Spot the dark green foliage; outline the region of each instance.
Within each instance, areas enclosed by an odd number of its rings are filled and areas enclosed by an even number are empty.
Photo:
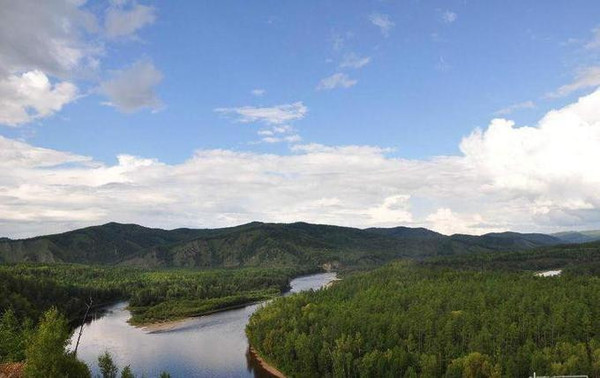
[[[121,372],[121,378],[134,378],[134,375],[129,365],[128,365],[124,367]]]
[[[7,309],[0,318],[0,363],[15,362],[23,361],[25,357],[25,351],[26,341],[29,337],[32,331],[32,325],[30,321],[28,321],[21,323],[12,309]]]
[[[523,270],[538,271],[542,270],[561,269],[567,274],[600,274],[600,242],[583,244],[551,246],[527,251],[496,253],[483,253],[460,256],[439,257],[426,260],[424,264],[428,266],[445,266],[457,269],[502,270],[510,271]]]
[[[118,369],[108,351],[106,351],[98,357],[98,365],[100,369],[103,378],[117,378],[118,373]]]
[[[387,262],[399,257],[421,257],[479,252],[502,251],[529,248],[560,243],[559,239],[547,235],[507,233],[478,236],[458,235],[446,236],[424,229],[414,229],[402,227],[387,229],[361,229],[303,223],[275,224],[255,222],[236,227],[208,230],[177,229],[169,231],[114,223],[82,229],[56,235],[43,236],[30,239],[0,241],[0,262],[25,262],[105,264],[134,265],[144,267],[232,267],[319,266],[324,263],[334,262],[346,266],[371,266]]]
[[[195,238],[203,234],[203,230],[197,230],[181,229],[169,231],[142,227],[137,225],[112,223],[86,228],[60,234],[36,237],[29,239],[9,241],[0,241],[0,262],[21,262],[25,261],[50,263],[55,262],[102,263],[116,263],[135,255],[138,251],[159,245],[174,243]]]
[[[8,309],[13,309],[18,319],[37,319],[41,313],[52,306],[56,306],[61,312],[67,315],[71,323],[75,324],[81,320],[86,307],[85,303],[92,297],[96,307],[119,300],[129,300],[133,323],[146,323],[199,315],[224,308],[241,305],[274,297],[288,288],[291,277],[316,271],[312,269],[290,268],[275,268],[271,269],[257,268],[202,270],[146,270],[129,267],[109,267],[56,264],[52,265],[0,265],[0,276],[7,284],[0,287],[0,315]]]
[[[68,316],[67,331],[81,321],[89,298],[94,298],[95,309],[118,300],[129,300],[132,313],[131,323],[142,324],[200,315],[229,307],[238,306],[275,297],[288,288],[290,279],[295,276],[311,272],[315,270],[295,268],[278,268],[268,269],[256,268],[205,270],[145,270],[136,268],[55,264],[51,265],[20,264],[16,265],[0,265],[0,276],[2,283],[0,289],[0,362],[10,362],[23,361],[32,327],[31,319],[37,319],[52,306]],[[63,360],[71,364],[70,368],[77,369],[77,361]],[[55,325],[63,327],[62,315]],[[65,337],[62,327],[57,337]]]
[[[71,354],[66,351],[66,347],[69,339],[70,333],[67,321],[54,307],[45,313],[40,321],[38,326],[31,336],[27,340],[25,373],[27,377],[41,378],[52,377],[71,377],[75,378],[84,377],[90,377],[90,372],[88,367],[83,362],[79,361]]]
[[[0,265],[0,314],[10,308],[18,319],[39,319],[43,312],[53,306],[57,307],[61,313],[68,314],[70,322],[79,320],[85,309],[85,302],[91,297],[99,304],[113,301],[122,295],[117,284],[99,283],[98,277],[102,276],[105,269],[97,269],[89,267],[56,265],[51,266],[35,265]],[[115,278],[119,277],[115,273]]]
[[[366,230],[370,232],[375,233],[382,235],[391,236],[398,238],[404,238],[427,239],[443,239],[447,237],[442,234],[430,230],[425,228],[412,228],[400,226],[401,227],[387,228],[370,228]]]
[[[371,272],[349,275],[329,289],[304,293],[276,300],[253,315],[247,328],[250,341],[260,354],[290,376],[305,377],[363,377],[414,376],[486,377],[494,376],[525,377],[535,372],[540,375],[588,374],[596,377],[600,375],[600,278],[591,274],[567,274],[550,278],[537,277],[532,271],[522,271],[523,267],[535,270],[553,256],[538,251],[528,254],[504,254],[481,269],[481,256],[469,263],[469,258],[459,258],[454,262],[445,259],[447,267],[439,260],[434,263],[396,263]],[[584,266],[585,250],[581,255],[557,247],[558,254],[570,255],[572,269]],[[494,262],[502,261],[500,270],[493,269]],[[592,254],[594,261],[600,253],[597,248]],[[566,256],[552,262],[565,263]]]

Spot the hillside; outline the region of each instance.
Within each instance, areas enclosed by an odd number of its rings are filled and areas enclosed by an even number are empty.
[[[595,230],[591,231],[580,231],[562,232],[553,234],[551,235],[560,239],[565,243],[583,243],[596,241],[600,240],[600,230]]]
[[[110,223],[54,235],[42,236],[29,239],[0,241],[0,263],[37,262],[52,263],[61,262],[94,264],[131,265],[147,267],[212,267],[321,265],[325,262],[350,266],[379,264],[400,257],[422,258],[432,256],[515,250],[558,244],[560,239],[547,235],[507,233],[478,236],[460,235],[446,236],[426,229],[401,227],[361,229],[304,223],[280,224],[254,222],[236,227],[217,229],[184,229],[166,230],[142,227],[138,225]]]
[[[399,227],[387,228],[369,228],[365,230],[367,231],[383,235],[399,238],[431,239],[441,239],[447,237],[444,235],[436,232],[425,228],[412,228],[400,226]]]

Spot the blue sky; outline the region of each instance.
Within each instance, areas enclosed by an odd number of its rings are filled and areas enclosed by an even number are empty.
[[[164,2],[131,0],[75,2],[52,0],[37,8],[34,2],[0,0],[6,19],[0,30],[0,135],[16,150],[39,149],[63,156],[52,166],[57,175],[80,179],[63,166],[85,165],[75,170],[119,169],[122,154],[168,167],[169,175],[211,150],[247,157],[249,164],[259,164],[256,173],[272,171],[253,159],[314,158],[335,150],[347,160],[372,158],[426,165],[441,159],[469,157],[463,146],[478,128],[485,132],[480,144],[488,147],[492,118],[503,118],[515,121],[514,134],[525,124],[540,131],[544,116],[594,92],[600,84],[600,3],[593,1],[273,1]],[[317,220],[331,209],[314,205],[323,201],[335,207],[336,216],[324,217],[327,222],[358,226],[407,224],[423,225],[447,232],[481,232],[508,229],[539,231],[596,227],[600,221],[593,211],[596,199],[581,193],[547,197],[554,189],[527,191],[517,185],[511,185],[514,214],[483,214],[457,200],[465,195],[447,193],[453,182],[439,183],[440,191],[431,195],[420,180],[405,187],[382,181],[370,198],[363,198],[359,188],[346,198],[316,190],[309,200],[311,212],[288,210],[260,212],[261,199],[223,196],[209,190],[206,194],[216,206],[209,211],[199,206],[198,215],[174,216],[175,211],[148,216],[134,209],[116,211],[105,203],[83,202],[76,206],[82,217],[64,217],[65,210],[50,202],[36,205],[18,190],[34,178],[24,173],[3,186],[7,190],[4,212],[0,206],[0,229],[18,236],[111,220],[144,222],[160,226],[222,226],[255,219],[271,221]],[[90,185],[93,190],[132,181],[156,194],[158,189],[133,178],[112,178]],[[466,216],[457,230],[435,223],[435,214],[450,214]],[[470,187],[472,193],[489,186],[502,187],[507,178],[494,173]],[[32,81],[30,74],[49,83],[18,96],[15,89]],[[235,181],[229,184],[239,192],[264,191],[259,178],[249,188]],[[19,206],[33,209],[27,219],[14,218]],[[284,204],[291,199],[283,189],[271,194]],[[507,198],[485,198],[487,204],[507,206]],[[378,208],[401,212],[373,216]],[[411,180],[403,170],[396,179],[405,183]],[[57,191],[57,183],[46,183],[43,190]],[[277,172],[283,177],[294,177],[302,172]],[[467,176],[490,174],[488,167]],[[537,216],[547,210],[550,215],[542,220]],[[527,174],[518,180],[536,181]],[[230,214],[215,222],[216,214]],[[195,166],[191,175],[205,171]],[[178,196],[181,205],[191,200]],[[248,173],[229,172],[239,178]],[[571,209],[578,200],[581,208]],[[527,144],[516,135],[517,143]]]
[[[591,30],[599,23],[600,5],[596,2],[579,2],[579,8],[568,1],[545,2],[533,1],[508,4],[504,2],[451,1],[297,2],[263,1],[250,5],[245,2],[187,2],[173,5],[157,2],[144,4],[156,7],[156,21],[139,31],[137,41],[117,41],[107,46],[101,77],[141,59],[151,60],[165,78],[155,89],[165,108],[154,113],[144,110],[131,114],[121,114],[112,108],[99,106],[104,100],[101,96],[91,95],[68,105],[57,116],[31,124],[26,132],[36,133],[29,140],[39,145],[78,152],[110,163],[119,152],[154,157],[173,163],[183,161],[197,148],[228,148],[286,152],[285,146],[249,145],[255,138],[255,125],[233,124],[213,111],[218,107],[270,106],[301,101],[309,108],[308,116],[294,125],[305,141],[326,144],[365,144],[393,147],[400,156],[414,158],[457,153],[457,141],[475,127],[484,127],[498,110],[517,103],[535,101],[537,108],[515,111],[513,117],[528,124],[562,101],[539,99],[571,79],[574,71],[592,57],[581,60],[581,45],[569,41],[576,39],[583,41],[592,37]],[[341,71],[357,82],[352,88],[321,91],[315,89],[320,79]],[[386,38],[368,17],[376,13],[388,16],[393,25]],[[349,54],[372,59],[367,65],[359,69],[338,67]],[[453,23],[443,18],[447,11],[457,15]],[[102,3],[92,3],[85,6],[91,10],[102,9]],[[258,97],[251,94],[252,89],[265,89],[265,94]],[[21,136],[17,131],[3,129],[4,134]]]

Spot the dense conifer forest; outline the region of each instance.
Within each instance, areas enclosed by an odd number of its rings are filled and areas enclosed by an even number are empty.
[[[86,305],[91,298],[96,308],[121,300],[128,300],[133,314],[131,322],[135,324],[163,321],[201,314],[223,308],[266,299],[278,295],[287,288],[291,277],[310,272],[312,270],[299,268],[279,268],[269,269],[261,268],[194,270],[177,269],[171,270],[150,270],[134,268],[60,264],[46,265],[19,264],[15,265],[0,265],[0,280],[3,284],[0,288],[0,314],[10,308],[19,319],[37,320],[44,311],[54,306],[73,323],[77,323],[86,310]]]
[[[252,344],[265,359],[293,377],[386,377],[409,376],[488,377],[527,377],[535,372],[539,375],[586,374],[600,377],[600,291],[600,278],[597,274],[600,249],[596,244],[579,247],[560,247],[537,251],[438,259],[421,262],[397,262],[370,272],[351,275],[328,289],[278,299],[254,314],[247,328],[247,333]],[[564,268],[561,276],[541,277],[534,273],[540,269],[558,269]]]

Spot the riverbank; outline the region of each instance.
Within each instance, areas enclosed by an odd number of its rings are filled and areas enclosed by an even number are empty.
[[[328,288],[332,287],[335,283],[340,281],[343,279],[335,277],[337,278],[335,278],[326,284],[325,283],[324,288]]]
[[[274,377],[279,378],[285,378],[286,376],[279,370],[275,367],[264,360],[252,346],[250,346],[249,351],[251,355],[262,369],[270,374]]]
[[[147,333],[156,333],[172,331],[183,327],[188,323],[200,317],[224,312],[242,308],[264,302],[264,299],[259,301],[254,301],[207,311],[199,314],[185,317],[178,319],[167,320],[167,321],[143,323],[135,323],[128,321],[129,324],[135,327],[143,330]]]
[[[148,333],[168,332],[182,327],[189,321],[200,317],[242,308],[271,300],[281,296],[293,294],[295,290],[288,285],[287,290],[277,293],[257,295],[253,297],[248,297],[249,301],[242,302],[224,306],[217,304],[217,307],[213,307],[207,310],[198,312],[186,311],[187,313],[180,316],[173,316],[167,319],[161,320],[148,320],[150,321],[141,320],[135,315],[136,309],[128,306],[128,310],[134,315],[128,320],[129,324],[137,328],[141,328]],[[295,276],[292,280],[299,282],[299,291],[305,289],[301,282],[305,279],[314,276],[314,274]],[[327,283],[324,287],[329,287]],[[222,300],[228,298],[218,298]],[[338,280],[337,277],[332,280]]]

